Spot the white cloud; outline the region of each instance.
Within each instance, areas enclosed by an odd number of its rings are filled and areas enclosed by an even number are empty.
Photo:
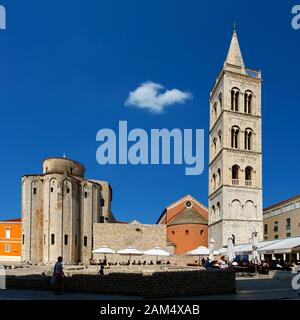
[[[166,107],[175,104],[183,104],[188,100],[193,98],[192,93],[182,91],[178,89],[166,90],[164,92],[160,92],[165,88],[160,84],[149,81],[144,83],[143,83],[135,90],[129,93],[129,96],[125,103],[125,106],[133,106],[138,108],[147,110],[154,113],[162,113]]]

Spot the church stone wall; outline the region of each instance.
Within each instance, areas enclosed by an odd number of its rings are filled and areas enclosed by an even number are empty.
[[[104,245],[109,247],[114,250],[118,250],[130,247],[136,248],[140,250],[146,250],[151,249],[158,246],[167,251],[166,225],[159,224],[155,225],[139,224],[134,223],[130,224],[110,223],[112,224],[94,224],[94,243],[95,249]]]

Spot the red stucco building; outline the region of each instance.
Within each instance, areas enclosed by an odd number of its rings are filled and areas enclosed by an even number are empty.
[[[167,238],[170,243],[174,245],[174,254],[183,254],[200,246],[208,247],[208,209],[198,201],[190,195],[186,195],[186,196],[166,207],[159,218],[157,224],[167,224]]]

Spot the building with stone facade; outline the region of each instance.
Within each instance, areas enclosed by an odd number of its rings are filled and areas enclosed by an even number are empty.
[[[210,94],[209,171],[209,237],[214,239],[216,247],[227,246],[228,238],[234,236],[237,244],[249,242],[253,231],[258,232],[258,237],[262,240],[263,229],[262,202],[262,147],[261,142],[262,138],[261,131],[261,86],[262,80],[260,71],[246,69],[242,55],[236,31],[234,30],[226,60],[214,84]]]
[[[264,209],[263,213],[264,233],[264,240],[284,239],[285,238],[300,236],[300,195],[298,195],[270,206]]]
[[[52,263],[56,261],[58,256],[63,256],[65,264],[75,264],[81,262],[87,263],[91,257],[91,253],[93,246],[94,223],[108,223],[114,221],[111,211],[112,191],[108,182],[88,179],[84,177],[85,169],[83,165],[76,161],[65,158],[49,158],[43,161],[43,173],[22,176],[22,260],[40,263]]]
[[[190,195],[187,195],[166,207],[157,221],[157,224],[166,226],[167,238],[169,251],[178,254],[183,254],[200,246],[208,247],[208,209],[198,201]],[[174,249],[171,249],[173,245]]]

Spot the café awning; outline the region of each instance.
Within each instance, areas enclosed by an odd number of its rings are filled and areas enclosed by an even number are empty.
[[[290,253],[294,251],[296,252],[300,252],[300,237],[290,237],[292,238],[287,238],[279,240],[268,245],[258,250],[260,254],[277,254]]]

